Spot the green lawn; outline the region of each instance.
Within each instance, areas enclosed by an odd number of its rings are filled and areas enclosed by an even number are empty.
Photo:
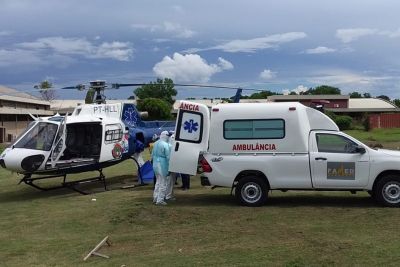
[[[192,177],[192,188],[188,191],[176,190],[177,200],[166,207],[155,206],[151,203],[152,187],[148,186],[122,190],[119,186],[133,183],[133,175],[136,171],[131,162],[125,162],[104,170],[111,191],[103,192],[100,184],[94,184],[85,189],[95,193],[84,196],[68,190],[41,192],[22,184],[17,186],[18,177],[0,168],[0,266],[191,266],[326,266],[330,265],[345,266],[398,266],[400,259],[400,240],[399,233],[400,209],[378,207],[366,193],[351,194],[347,192],[272,192],[267,205],[258,208],[238,207],[228,189],[218,188],[214,190],[200,186],[199,177]],[[109,235],[113,246],[99,250],[112,258],[108,259],[93,257],[83,263],[83,258],[105,235]],[[92,173],[83,173],[79,177],[91,177]]]
[[[398,151],[400,148],[400,128],[394,128],[392,129],[374,129],[369,131],[357,130],[350,130],[344,131],[348,134],[354,137],[368,145],[381,144],[385,148],[397,149]]]

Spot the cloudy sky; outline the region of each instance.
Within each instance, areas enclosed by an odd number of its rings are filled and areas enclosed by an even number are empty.
[[[109,82],[136,83],[153,81],[158,77],[170,77],[177,83],[197,83],[265,89],[279,92],[300,91],[323,84],[339,87],[345,94],[353,91],[368,92],[375,96],[385,94],[392,98],[400,98],[400,1],[390,0],[375,1],[367,0],[337,1],[285,0],[276,1],[258,0],[230,0],[174,1],[164,0],[106,1],[70,0],[66,1],[50,0],[0,0],[0,84],[28,91],[39,81],[49,79],[58,87],[73,85],[96,79],[103,79]],[[231,96],[235,92],[219,89],[182,89],[178,90],[180,98],[191,97]],[[83,98],[84,92],[58,92],[59,98]],[[123,89],[117,92],[109,93],[111,98],[130,96],[131,89]]]

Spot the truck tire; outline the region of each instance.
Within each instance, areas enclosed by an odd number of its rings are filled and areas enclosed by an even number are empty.
[[[266,182],[262,178],[255,176],[246,176],[240,179],[235,189],[235,196],[238,202],[242,205],[254,207],[258,206],[262,206],[266,201],[268,193],[268,186]]]
[[[381,204],[385,206],[392,207],[400,207],[400,176],[394,175],[387,175],[377,182],[374,192],[374,196],[377,201]]]

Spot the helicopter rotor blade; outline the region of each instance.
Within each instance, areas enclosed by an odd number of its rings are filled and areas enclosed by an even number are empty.
[[[227,89],[237,90],[241,89],[242,90],[262,91],[266,91],[261,89],[248,88],[236,87],[226,86],[210,85],[192,84],[174,84],[174,86],[185,87],[192,87],[209,88]]]
[[[264,91],[266,90],[251,88],[246,88],[227,86],[210,85],[192,84],[175,84],[175,83],[172,85],[179,87],[192,87],[209,88],[228,89],[236,90],[240,89],[244,90],[259,91]],[[148,85],[148,83],[132,83],[126,84],[114,83],[110,86],[114,89],[118,89],[121,87],[128,87]]]
[[[71,86],[60,88],[63,89],[76,89],[80,91],[85,90],[86,86],[83,84],[79,84],[75,86]]]
[[[139,86],[142,86],[147,84],[145,83],[131,83],[127,84],[113,83],[112,85],[111,83],[111,88],[115,89],[119,89],[121,87]]]

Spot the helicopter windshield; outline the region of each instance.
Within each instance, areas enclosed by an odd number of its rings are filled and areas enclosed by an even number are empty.
[[[31,128],[27,134],[13,146],[16,148],[23,148],[40,150],[49,151],[51,148],[59,125],[56,124],[44,122],[39,122]]]

